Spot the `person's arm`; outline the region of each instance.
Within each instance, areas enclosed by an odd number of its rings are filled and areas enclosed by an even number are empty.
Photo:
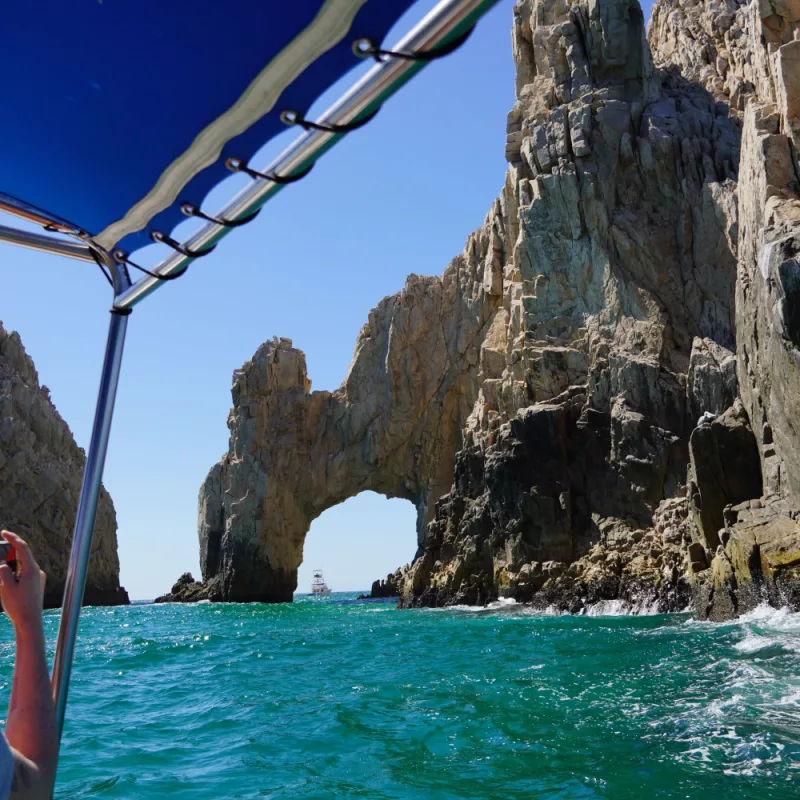
[[[55,776],[58,747],[52,692],[45,655],[45,644],[42,620],[42,605],[45,575],[39,568],[27,544],[19,536],[3,530],[1,536],[15,547],[18,564],[16,576],[8,565],[0,566],[0,595],[4,608],[15,628],[16,650],[11,696],[5,730],[5,734],[14,756],[14,772],[11,795],[12,800],[49,800]]]

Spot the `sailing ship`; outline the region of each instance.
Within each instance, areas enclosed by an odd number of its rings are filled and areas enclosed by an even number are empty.
[[[313,571],[312,586],[312,596],[327,596],[332,594],[331,589],[326,584],[324,580],[323,574],[321,569],[316,569]]]

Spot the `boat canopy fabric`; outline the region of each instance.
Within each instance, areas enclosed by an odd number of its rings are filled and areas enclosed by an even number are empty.
[[[0,89],[0,198],[20,208],[36,209],[43,217],[87,232],[101,247],[129,252],[150,243],[154,230],[168,235],[184,219],[180,204],[201,205],[209,190],[231,174],[224,164],[229,157],[246,163],[263,144],[287,128],[280,115],[287,108],[303,115],[322,93],[362,59],[353,52],[353,42],[365,36],[379,44],[413,0],[91,0],[5,0],[0,11],[0,50],[7,68]]]

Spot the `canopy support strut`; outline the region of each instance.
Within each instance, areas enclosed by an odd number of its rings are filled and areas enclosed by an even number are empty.
[[[63,599],[62,613],[54,659],[52,680],[55,704],[58,740],[60,745],[79,618],[86,581],[101,481],[108,445],[115,399],[119,378],[129,312],[120,312],[112,308],[111,317],[92,432],[80,494]],[[123,267],[105,253],[97,253],[112,275],[115,297],[128,289],[130,282]]]

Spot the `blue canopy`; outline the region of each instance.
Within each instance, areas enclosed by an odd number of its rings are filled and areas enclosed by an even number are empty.
[[[208,191],[230,174],[224,163],[231,157],[246,163],[265,142],[287,128],[280,113],[290,109],[302,115],[333,82],[361,61],[352,44],[364,36],[379,44],[414,0],[89,0],[7,0],[0,11],[0,52],[7,67],[0,91],[0,198],[17,207],[35,209],[45,218],[85,231],[106,250],[118,248],[128,252],[150,243],[154,230],[168,235],[183,219],[181,204],[200,206]]]

